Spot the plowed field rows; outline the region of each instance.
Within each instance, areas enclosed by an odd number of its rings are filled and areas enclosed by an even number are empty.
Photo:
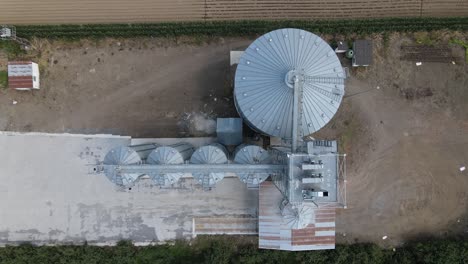
[[[72,0],[1,0],[0,5],[0,24],[48,24],[81,23],[153,22],[168,21],[236,20],[245,19],[319,19],[352,18],[410,17],[429,16],[468,16],[468,1],[464,0],[327,0],[230,0],[82,0],[78,1]]]

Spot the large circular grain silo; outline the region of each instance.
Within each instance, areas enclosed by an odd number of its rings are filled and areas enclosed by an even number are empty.
[[[190,160],[190,163],[195,164],[224,164],[228,163],[228,153],[226,149],[223,145],[216,143],[211,143],[213,144],[206,145],[199,148],[194,152]],[[209,172],[209,167],[207,167],[207,172],[201,172],[193,173],[194,179],[205,188],[211,187],[221,180],[225,177],[225,173],[219,173]]]
[[[306,136],[315,132],[328,123],[337,111],[344,94],[344,83],[345,73],[337,56],[329,44],[316,35],[300,29],[286,28],[269,32],[256,39],[245,51],[241,58],[236,70],[234,96],[237,110],[247,124],[255,130],[266,135],[288,139],[293,137],[293,117],[294,105],[299,105],[298,115],[299,135]],[[296,90],[299,94],[298,104],[293,104]],[[296,88],[296,80],[300,88]]]
[[[138,165],[142,164],[142,160],[138,152],[130,147],[125,146],[121,146],[112,149],[107,153],[103,161],[104,165]],[[135,182],[141,174],[129,173],[123,173],[114,171],[115,168],[107,168],[107,172],[106,170],[105,173],[109,180],[118,185],[124,187],[129,187],[133,186]]]
[[[269,152],[262,148],[258,146],[254,145],[243,144],[238,146],[235,150],[234,155],[234,163],[255,165],[256,164],[268,164],[271,162],[271,158]],[[267,173],[251,173],[247,172],[245,173],[239,173],[237,174],[239,178],[242,182],[246,183],[248,187],[255,188],[269,176]]]
[[[150,153],[147,159],[147,163],[153,165],[183,164],[190,158],[192,154],[194,149],[192,145],[187,143],[178,143],[168,146],[162,146],[157,148]],[[158,185],[162,187],[166,187],[176,183],[183,175],[183,173],[159,173],[155,174],[151,174],[150,176],[153,181]]]

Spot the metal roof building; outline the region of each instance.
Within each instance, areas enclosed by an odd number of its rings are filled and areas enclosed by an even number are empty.
[[[19,90],[23,90],[40,89],[39,73],[39,69],[38,64],[30,61],[13,61],[8,63],[8,82],[9,88]]]
[[[372,62],[373,49],[372,48],[372,41],[370,40],[356,40],[353,44],[353,48],[354,54],[353,58],[352,63],[354,67],[361,66],[368,66],[373,63]]]
[[[302,222],[301,227],[305,224],[308,224],[303,228],[297,229],[294,225],[298,223],[296,216],[292,218],[282,211],[278,204],[281,204],[284,198],[281,193],[271,181],[266,181],[260,184],[259,193],[259,248],[266,249],[272,249],[293,251],[335,249],[335,208],[323,207],[314,207],[310,205],[305,205],[306,209],[307,219],[306,223]]]
[[[321,38],[309,32],[297,29],[288,28],[273,31],[261,36],[250,45],[241,58],[236,70],[234,95],[237,108],[240,114],[251,127],[261,133],[272,136],[284,138],[292,138],[291,133],[294,127],[292,115],[294,107],[294,88],[295,78],[301,86],[298,92],[299,103],[298,123],[302,125],[298,129],[299,135],[306,136],[315,132],[329,122],[338,109],[344,94],[344,83],[345,73],[333,49]]]

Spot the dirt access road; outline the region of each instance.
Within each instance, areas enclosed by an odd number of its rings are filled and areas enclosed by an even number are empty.
[[[174,21],[240,20],[245,19],[313,19],[358,18],[405,17],[464,16],[468,14],[468,2],[460,0],[394,0],[390,1],[380,0],[334,0],[330,1],[316,0],[296,0],[292,1],[272,0],[182,0],[131,0],[84,0],[80,1],[66,0],[45,0],[41,1],[27,0],[2,0],[0,14],[0,24],[39,24],[102,23],[124,23]]]
[[[418,67],[413,63],[398,60],[401,43],[414,43],[414,36],[392,35],[386,43],[380,36],[374,36],[375,62],[369,69],[351,70],[352,76],[347,84],[347,95],[336,117],[316,137],[339,139],[348,156],[348,210],[339,210],[337,219],[338,241],[375,241],[393,245],[411,237],[426,234],[465,233],[468,229],[467,209],[468,205],[468,173],[458,171],[461,166],[468,164],[468,67],[463,63],[452,64],[426,63]],[[232,90],[228,50],[245,48],[252,40],[235,38],[211,40],[196,43],[192,40],[180,40],[176,43],[168,40],[146,39],[129,41],[109,40],[98,42],[67,43],[42,41],[34,44],[42,50],[39,62],[43,68],[42,89],[33,93],[2,90],[0,100],[0,130],[57,132],[110,133],[143,137],[172,137],[190,135],[206,135],[212,132],[211,117],[236,115],[232,100]],[[464,38],[462,34],[440,32],[435,34],[438,42],[447,42],[451,37]],[[383,241],[384,234],[390,238]]]
[[[320,134],[326,137],[340,137],[348,155],[348,209],[338,211],[337,221],[338,241],[376,241],[386,245],[395,245],[405,240],[427,235],[468,234],[468,174],[458,169],[468,164],[468,69],[463,60],[458,60],[455,65],[448,63],[425,63],[418,67],[414,62],[400,61],[400,45],[414,43],[412,36],[393,35],[385,46],[379,36],[374,39],[374,65],[368,69],[353,70],[353,76],[347,84],[347,96],[336,118]],[[445,43],[451,38],[449,33],[434,34],[436,40]],[[462,58],[462,50],[455,49],[453,54],[458,54],[458,58]],[[381,238],[385,236],[389,237],[385,241]]]

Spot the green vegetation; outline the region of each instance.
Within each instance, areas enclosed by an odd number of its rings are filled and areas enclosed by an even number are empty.
[[[350,153],[351,151],[352,139],[356,138],[356,134],[359,133],[360,129],[361,129],[359,121],[354,117],[350,116],[343,122],[344,128],[342,132],[339,137],[338,144],[338,149],[340,153]]]
[[[36,264],[47,263],[68,263],[105,264],[136,263],[140,264],[173,263],[214,263],[218,264],[227,263],[307,263],[362,264],[397,263],[401,264],[418,263],[434,263],[443,264],[468,263],[468,240],[456,239],[435,239],[412,243],[394,250],[390,249],[384,249],[372,244],[337,245],[336,250],[297,252],[266,250],[257,249],[257,244],[240,237],[229,237],[221,236],[217,237],[199,237],[190,245],[184,242],[178,242],[173,245],[165,245],[138,247],[134,246],[129,242],[123,241],[114,247],[101,247],[85,245],[81,246],[44,246],[36,247],[28,245],[0,247],[0,264],[8,264],[32,263]]]
[[[428,46],[435,46],[438,41],[437,36],[433,36],[435,35],[428,33],[430,32],[418,32],[414,33],[415,40],[417,44]]]
[[[0,71],[0,88],[6,88],[8,84],[8,75],[7,71]]]
[[[3,50],[7,55],[9,59],[13,59],[19,56],[20,55],[25,53],[25,51],[21,49],[21,45],[14,41],[8,40],[3,40],[1,41],[0,42],[0,50]]]
[[[315,33],[334,34],[347,34],[351,32],[359,34],[364,34],[388,32],[404,32],[427,31],[446,29],[468,31],[468,17],[454,17],[452,18],[396,18],[374,19],[348,20],[271,21],[223,21],[189,22],[160,23],[146,24],[106,24],[72,25],[17,25],[17,33],[19,37],[28,38],[36,37],[47,38],[78,39],[88,37],[100,38],[105,37],[167,37],[190,36],[238,36],[259,35],[275,29],[288,27],[301,28]]]
[[[465,59],[468,64],[468,43],[462,41],[457,39],[454,39],[452,40],[451,41],[452,44],[456,44],[461,46],[465,48]]]
[[[384,32],[382,35],[383,46],[385,51],[385,53],[388,49],[390,40],[390,36],[389,32]]]

